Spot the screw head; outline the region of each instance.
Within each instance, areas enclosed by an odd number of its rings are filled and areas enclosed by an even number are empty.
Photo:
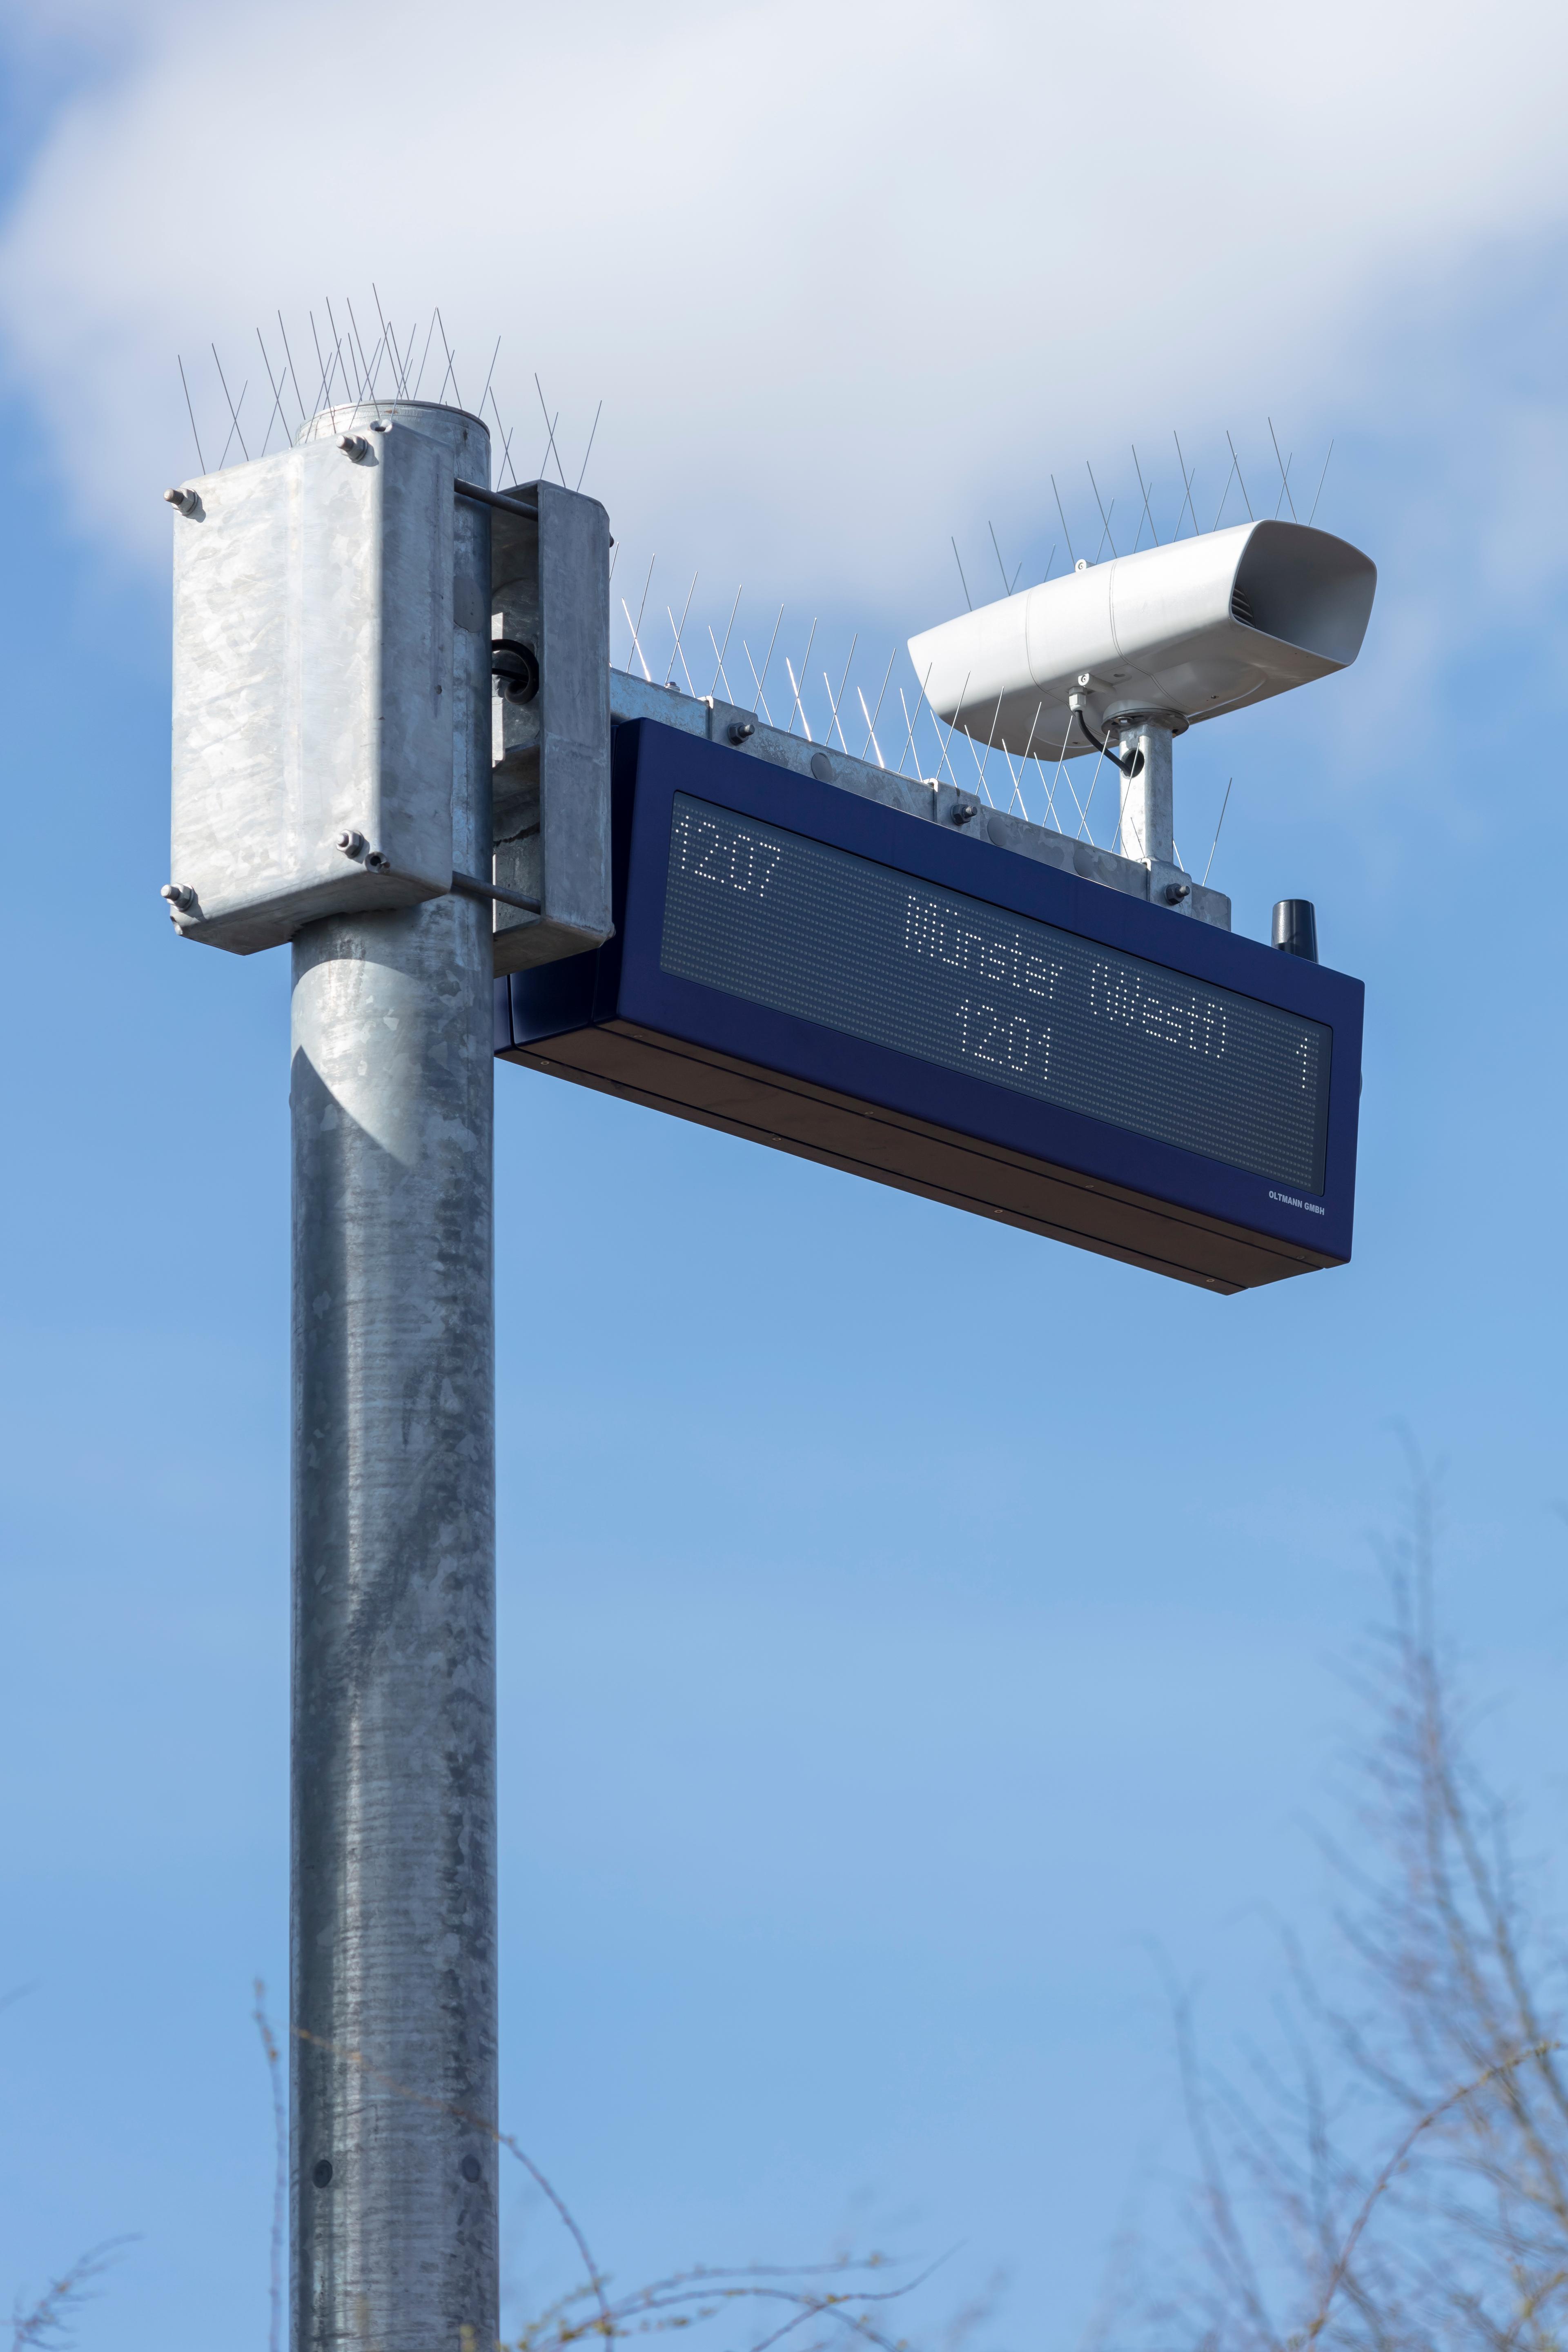
[[[751,738],[756,732],[753,722],[747,720],[731,721],[728,730],[729,741],[737,746]]]
[[[966,804],[961,803],[953,811],[953,822],[955,825],[962,826],[972,821],[978,813],[977,804]]]
[[[363,835],[352,829],[340,832],[336,837],[336,846],[347,856],[357,859],[363,854],[366,845]]]
[[[161,887],[160,896],[174,908],[183,911],[189,909],[195,902],[195,892],[192,887],[176,885],[171,882]]]
[[[389,870],[391,862],[385,854],[376,851],[366,851],[363,862],[367,871],[379,872]]]
[[[163,500],[173,506],[183,514],[188,514],[194,511],[198,503],[196,492],[180,488],[169,488],[162,494]]]
[[[337,446],[353,461],[358,462],[368,454],[369,444],[362,436],[344,434],[338,436]]]

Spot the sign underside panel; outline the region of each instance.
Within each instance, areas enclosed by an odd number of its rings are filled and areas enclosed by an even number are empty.
[[[593,1025],[537,1046],[510,1048],[503,1058],[775,1149],[1226,1294],[1316,1269],[1326,1260],[1170,1211],[1134,1196],[808,1086],[618,1024]]]

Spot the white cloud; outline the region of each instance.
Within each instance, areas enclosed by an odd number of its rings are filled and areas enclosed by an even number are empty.
[[[602,395],[606,408],[591,482],[634,541],[693,547],[731,575],[760,552],[782,588],[850,572],[866,595],[887,593],[988,498],[1038,500],[1050,467],[1177,420],[1210,426],[1287,403],[1307,425],[1342,404],[1350,341],[1383,288],[1441,275],[1489,242],[1549,231],[1568,212],[1568,170],[1559,123],[1568,22],[1544,6],[1324,5],[1310,13],[1207,0],[1183,9],[847,0],[774,6],[479,5],[438,15],[392,0],[373,13],[329,0],[250,10],[99,4],[77,8],[74,37],[114,54],[114,70],[62,108],[14,209],[0,255],[0,311],[16,366],[50,419],[83,514],[130,549],[163,547],[156,492],[192,462],[173,354],[216,344],[259,403],[254,328],[375,283],[399,322],[442,302],[470,400],[500,331],[497,388],[537,462],[535,367],[562,420],[570,465]]]

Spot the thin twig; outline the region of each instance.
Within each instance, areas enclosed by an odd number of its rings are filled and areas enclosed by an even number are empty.
[[[1568,2048],[1562,2041],[1543,2042],[1490,2067],[1456,2090],[1420,2117],[1378,2175],[1355,2220],[1331,2273],[1317,2313],[1300,2342],[1303,2348],[1314,2342],[1325,2325],[1332,2301],[1346,2276],[1356,2248],[1376,2206],[1408,2158],[1417,2140],[1446,2116],[1483,2088],[1531,2060]]]
[[[134,2236],[121,2235],[100,2242],[81,2255],[48,2286],[29,2311],[18,2311],[13,2319],[12,2352],[26,2352],[26,2347],[42,2347],[62,2342],[61,2331],[68,2310],[90,2299],[89,2289],[115,2262],[121,2250],[136,2242]]]

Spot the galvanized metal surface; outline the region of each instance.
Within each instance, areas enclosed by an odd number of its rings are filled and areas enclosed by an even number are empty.
[[[1125,727],[1117,747],[1123,757],[1132,757],[1137,772],[1121,774],[1119,848],[1123,856],[1151,866],[1174,866],[1173,819],[1173,729],[1152,718],[1138,718]]]
[[[174,514],[174,722],[171,883],[192,898],[173,917],[184,935],[243,954],[283,943],[304,923],[333,912],[415,904],[450,887],[451,803],[445,782],[454,727],[450,653],[454,509],[451,453],[427,433],[395,425],[356,434],[352,455],[329,437],[196,479]],[[341,832],[359,835],[364,856],[347,856],[337,844]]]
[[[697,699],[621,671],[610,672],[611,713],[616,724],[643,717],[732,746],[750,755],[948,827],[957,825],[965,839],[986,841],[1139,898],[1170,906],[1165,891],[1175,884],[1190,886],[1183,909],[1222,930],[1231,929],[1231,902],[1226,895],[1194,881],[1173,864],[1154,868],[1137,856],[1121,856],[988,805],[972,793],[908,777],[837,750],[830,751],[755,719],[751,710],[717,700]]]
[[[537,916],[498,906],[494,940],[496,975],[587,951],[611,934],[608,518],[600,502],[542,480],[520,488],[519,499],[536,508],[536,520],[504,510],[493,516],[492,602],[498,635],[531,646],[539,663],[540,685],[531,701],[519,704],[500,692],[494,704],[495,882],[541,904]]]
[[[499,2327],[496,2148],[494,1481],[490,910],[469,898],[449,895],[403,911],[333,917],[300,930],[294,943],[292,1107],[294,1165],[292,1960],[292,2296],[294,2352],[421,2352],[495,2342]],[[451,803],[455,864],[485,874],[490,856],[489,508],[467,502],[456,509]],[[489,439],[478,420],[428,404],[334,410],[305,429],[315,438],[387,418],[438,438],[458,475],[489,482]]]

